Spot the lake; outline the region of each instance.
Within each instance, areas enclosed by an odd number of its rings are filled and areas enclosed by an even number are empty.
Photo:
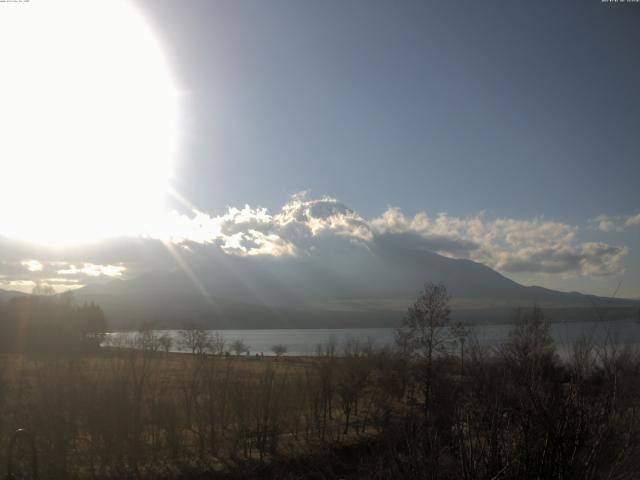
[[[338,353],[346,340],[353,339],[372,342],[375,346],[380,347],[394,343],[393,328],[358,328],[356,329],[276,329],[254,330],[221,330],[227,345],[240,338],[249,347],[251,354],[260,353],[272,355],[271,348],[278,343],[287,346],[288,355],[314,355],[318,344],[334,342],[338,345]],[[608,338],[615,343],[636,345],[640,344],[640,325],[633,320],[601,321],[555,323],[551,325],[552,336],[560,352],[567,352],[575,341],[585,336],[590,337],[596,344],[601,344]],[[481,346],[498,346],[508,338],[511,325],[484,325],[472,327],[472,334]],[[135,336],[136,332],[116,332],[109,334],[105,344],[131,339]],[[168,334],[174,339],[172,351],[180,351],[179,330],[158,330],[157,334]]]

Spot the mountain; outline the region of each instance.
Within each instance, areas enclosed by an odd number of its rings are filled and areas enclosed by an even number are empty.
[[[596,317],[598,308],[607,310],[607,315],[619,318],[632,316],[640,302],[631,300],[613,300],[572,292],[568,293],[520,285],[486,266],[469,260],[449,258],[426,250],[416,252],[410,235],[399,242],[397,234],[389,245],[381,235],[372,247],[334,251],[320,261],[301,258],[244,257],[212,254],[206,257],[188,258],[181,270],[149,272],[135,278],[87,286],[73,293],[79,301],[94,301],[103,307],[114,328],[134,328],[145,322],[152,322],[159,328],[176,328],[188,321],[201,323],[212,328],[319,328],[395,326],[426,281],[443,282],[452,295],[453,318],[473,322],[505,322],[511,318],[515,307],[527,307],[536,303],[546,309],[552,320],[573,320]]]
[[[26,295],[25,293],[17,291],[6,290],[0,289],[0,302],[4,302],[9,300],[12,298]]]

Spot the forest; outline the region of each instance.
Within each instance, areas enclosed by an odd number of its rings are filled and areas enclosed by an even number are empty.
[[[0,351],[9,352],[62,352],[66,353],[98,349],[107,330],[107,320],[100,306],[94,303],[77,304],[72,293],[57,296],[29,295],[15,297],[4,303],[0,302]]]

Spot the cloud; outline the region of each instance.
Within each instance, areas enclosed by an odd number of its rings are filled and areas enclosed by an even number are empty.
[[[243,256],[255,256],[262,255],[279,257],[282,256],[296,256],[296,247],[291,243],[283,239],[276,234],[272,233],[265,233],[254,229],[250,229],[246,232],[239,232],[226,236],[221,239],[222,248],[225,253]]]
[[[306,198],[307,195],[305,191],[303,194],[294,195],[274,219],[280,227],[299,234],[304,237],[314,237],[329,233],[366,242],[372,240],[373,233],[368,222],[355,212],[331,197],[324,197],[320,199],[310,200]]]
[[[17,289],[23,291],[30,291],[38,284],[52,286],[57,292],[74,288],[79,288],[92,281],[120,277],[128,270],[124,265],[85,263],[70,263],[66,261],[45,259],[37,260],[32,258],[19,260],[4,260],[0,259],[0,289]]]
[[[617,216],[600,215],[590,220],[590,225],[594,228],[604,232],[610,232],[614,231],[618,232],[623,231],[629,228],[640,226],[640,213],[635,215]]]
[[[197,211],[192,217],[182,216],[179,223],[184,226],[180,235],[171,237],[174,242],[194,242],[202,244],[216,244],[229,255],[305,256],[316,255],[323,249],[354,246],[368,249],[379,236],[414,234],[419,241],[419,250],[435,252],[448,257],[469,259],[482,263],[503,273],[522,273],[569,274],[587,276],[604,276],[619,273],[623,270],[622,259],[628,252],[627,248],[600,243],[580,242],[578,238],[579,228],[573,225],[537,218],[528,220],[503,218],[488,219],[484,213],[465,218],[454,217],[442,212],[431,217],[425,211],[408,218],[398,207],[390,207],[381,216],[368,220],[331,197],[309,199],[307,192],[292,196],[277,214],[272,214],[263,208],[252,208],[247,205],[241,209],[229,208],[224,215],[213,217]]]
[[[275,256],[298,256],[307,251],[310,239],[336,235],[355,241],[366,242],[372,240],[373,234],[368,222],[353,211],[330,197],[308,200],[305,192],[291,196],[291,200],[284,205],[279,213],[272,215],[264,208],[253,208],[246,204],[242,209],[229,207],[225,214],[213,217],[203,212],[194,210],[192,216],[172,212],[165,221],[147,236],[176,244],[196,243],[201,245],[212,244],[219,245],[223,251],[231,255],[252,256],[264,255]]]
[[[106,276],[107,277],[118,277],[122,276],[122,273],[126,271],[126,267],[119,265],[100,265],[89,263],[85,263],[79,266],[77,266],[72,264],[56,271],[57,274],[62,275],[76,275],[80,274],[92,277]]]
[[[625,226],[629,227],[636,226],[640,226],[640,213],[633,216],[629,216],[625,221]]]
[[[628,248],[594,243],[582,243],[577,240],[578,226],[535,218],[531,220],[507,219],[501,218],[490,220],[483,214],[468,218],[451,217],[443,212],[432,219],[424,211],[409,219],[397,208],[390,208],[380,217],[372,220],[371,224],[377,233],[403,233],[412,232],[421,236],[427,248],[447,256],[474,260],[504,273],[523,273],[574,274],[588,276],[604,276],[622,272],[622,259],[628,252]]]
[[[31,272],[42,271],[43,269],[43,264],[37,260],[31,259],[27,259],[29,260],[24,260],[20,262],[22,266],[24,266],[27,270]]]
[[[224,259],[273,260],[291,266],[287,261],[306,262],[320,269],[341,269],[346,277],[346,269],[361,270],[360,264],[373,263],[386,254],[411,262],[427,252],[434,252],[447,257],[474,260],[507,275],[524,273],[567,276],[602,277],[623,272],[623,257],[629,253],[626,247],[579,240],[580,228],[575,225],[547,220],[541,217],[529,219],[491,218],[483,212],[467,217],[458,217],[443,213],[420,212],[413,216],[406,216],[399,207],[390,207],[378,217],[366,219],[332,197],[309,198],[308,193],[302,192],[291,197],[279,211],[271,212],[261,207],[229,207],[225,213],[216,216],[194,209],[188,214],[173,211],[138,237],[125,237],[77,248],[62,249],[44,248],[0,237],[0,288],[5,288],[12,282],[23,282],[16,285],[26,288],[26,282],[48,282],[62,288],[66,285],[75,287],[119,277],[132,277],[151,270],[176,269],[176,255],[188,257],[194,265],[204,264],[214,258],[217,263]],[[630,225],[640,224],[640,215],[614,220],[602,216],[596,218],[599,228],[614,228],[606,223]]]
[[[600,243],[585,243],[577,246],[558,246],[554,248],[544,247],[539,248],[531,247],[510,253],[502,253],[496,266],[498,270],[512,273],[529,272],[546,273],[550,274],[576,272],[586,276],[607,276],[621,272],[621,259],[629,252],[623,247],[616,247]]]

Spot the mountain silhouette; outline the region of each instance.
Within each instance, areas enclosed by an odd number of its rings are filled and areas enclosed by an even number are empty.
[[[449,258],[421,248],[421,243],[410,235],[382,236],[377,237],[371,248],[331,249],[312,258],[241,257],[212,253],[185,264],[183,269],[149,272],[134,278],[87,286],[73,293],[80,301],[94,301],[101,305],[114,325],[119,328],[132,328],[144,322],[151,322],[160,327],[175,328],[186,322],[198,322],[213,328],[246,328],[390,326],[396,325],[425,282],[444,283],[451,294],[454,317],[471,322],[507,322],[516,307],[528,307],[536,303],[549,311],[556,320],[573,320],[597,315],[597,308],[613,309],[617,317],[628,317],[639,302],[630,300],[615,300],[572,292],[562,292],[534,286],[523,286],[486,266],[470,260]]]

